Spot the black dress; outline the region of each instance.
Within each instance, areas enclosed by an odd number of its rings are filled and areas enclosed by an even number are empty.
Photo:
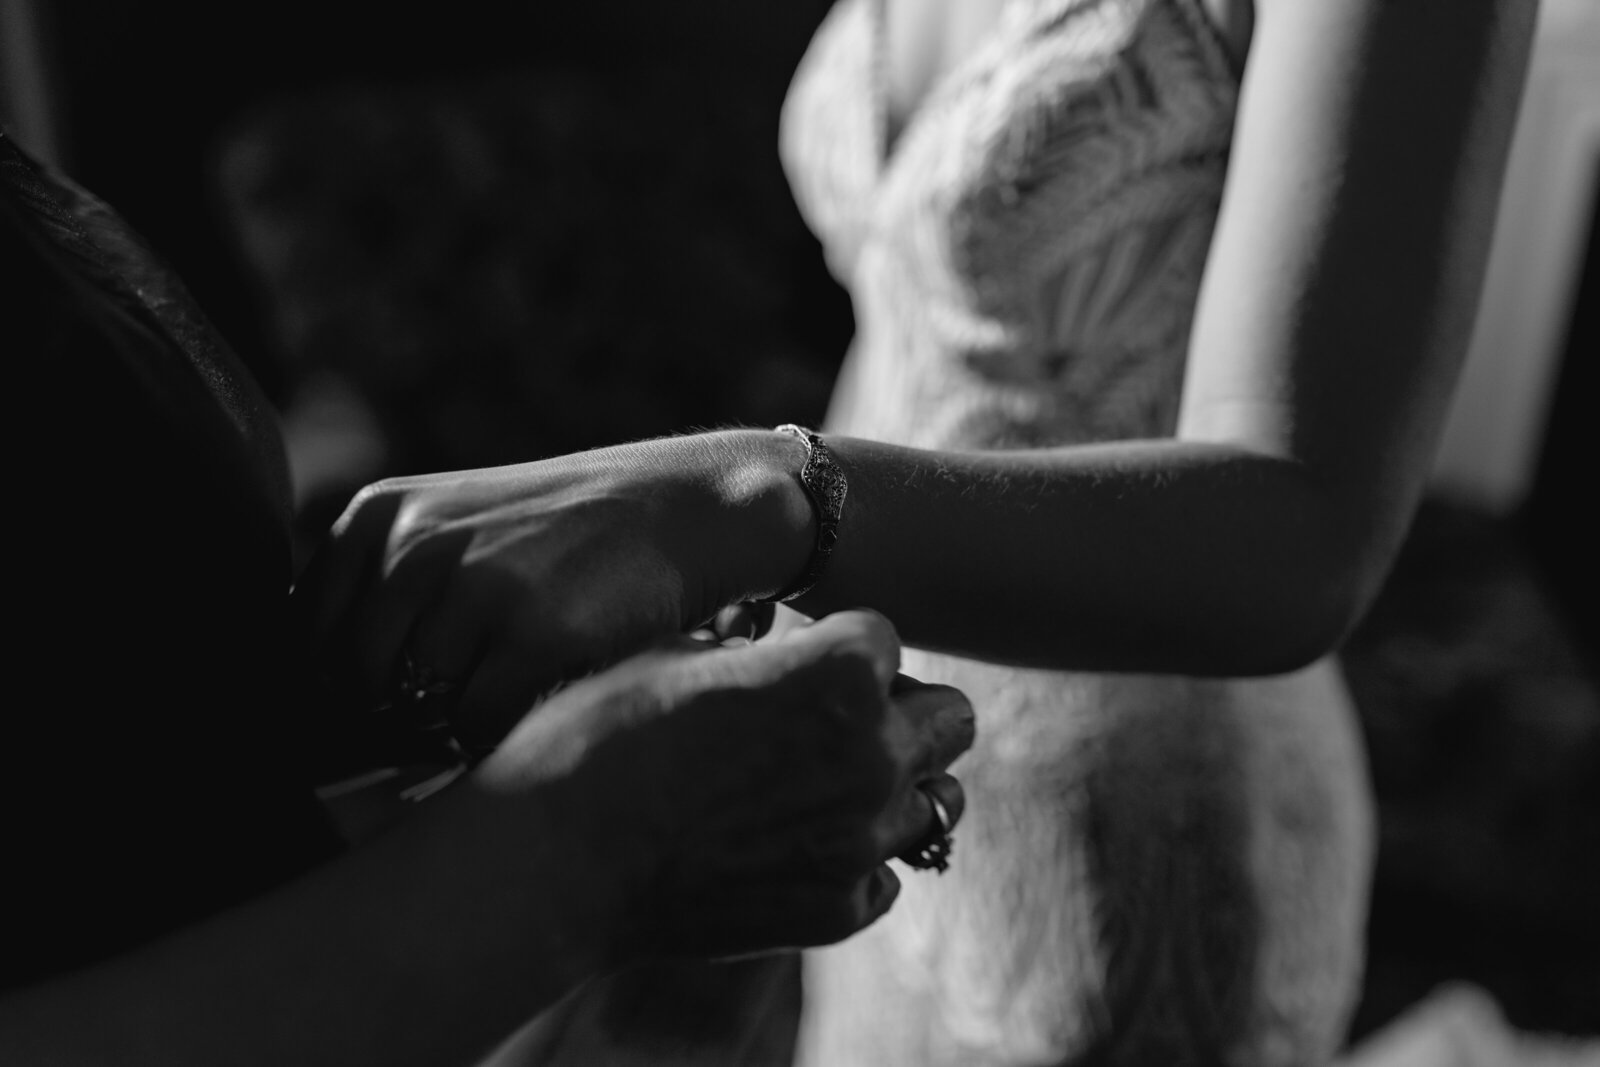
[[[292,553],[286,471],[276,421],[254,381],[166,267],[107,206],[31,159],[0,132],[0,347],[10,379],[5,467],[7,545],[5,728],[0,738],[0,832],[7,872],[0,881],[0,989],[28,983],[122,951],[286,881],[338,852],[342,845],[311,789],[320,724],[285,624]]]

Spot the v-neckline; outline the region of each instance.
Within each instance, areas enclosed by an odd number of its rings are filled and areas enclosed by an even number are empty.
[[[859,0],[866,9],[869,61],[866,90],[872,118],[872,156],[875,182],[881,184],[897,163],[908,140],[948,96],[971,79],[980,62],[987,60],[1015,31],[1013,10],[1025,0],[1004,0],[999,15],[983,41],[952,66],[934,78],[891,136],[887,76],[887,0]],[[1197,24],[1194,28],[1216,51],[1229,78],[1237,89],[1242,79],[1244,57],[1236,57],[1222,31],[1210,17],[1201,0],[1176,5]]]
[[[1007,22],[1011,9],[1020,0],[1005,0],[993,26],[985,33],[984,39],[957,62],[933,78],[919,98],[892,132],[887,80],[887,0],[861,0],[867,10],[869,42],[869,67],[867,93],[870,99],[873,118],[873,155],[876,176],[881,179],[892,170],[906,142],[930,110],[959,85],[969,81],[974,67],[996,49],[1011,29]]]

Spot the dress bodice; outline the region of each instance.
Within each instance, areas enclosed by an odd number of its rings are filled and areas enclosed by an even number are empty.
[[[1233,60],[1197,0],[1010,0],[990,37],[940,80],[890,144],[881,72],[883,0],[841,0],[831,11],[796,73],[783,113],[781,152],[800,209],[825,247],[831,268],[853,296],[858,332],[829,421],[831,429],[928,447],[1027,447],[1171,432],[1193,308],[1220,198],[1239,83]]]
[[[1316,1064],[1332,1054],[1358,990],[1365,879],[1370,868],[1370,808],[1353,708],[1331,660],[1276,679],[1213,679],[1027,669],[905,647],[900,668],[910,676],[962,689],[978,714],[977,741],[954,767],[969,800],[947,878],[907,878],[894,912],[845,944],[806,954],[799,1063],[804,1067],[996,1067],[1064,1063]],[[1192,322],[1223,191],[1241,72],[1199,0],[1006,0],[996,27],[931,89],[891,141],[884,103],[884,0],[837,0],[797,70],[782,114],[780,151],[799,207],[853,301],[857,328],[826,419],[828,431],[930,449],[1032,448],[1173,433]],[[1008,590],[995,589],[994,610],[1008,611]]]

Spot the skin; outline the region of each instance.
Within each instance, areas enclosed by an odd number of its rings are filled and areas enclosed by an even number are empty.
[[[809,616],[864,604],[892,618],[908,644],[986,661],[1055,670],[1229,677],[1279,675],[1335,652],[1381,586],[1421,494],[1466,347],[1528,56],[1536,5],[1529,0],[1264,0],[1221,21],[1244,69],[1227,182],[1193,325],[1177,426],[1170,437],[1013,452],[928,451],[830,434],[827,443],[851,483],[834,551],[817,587],[793,606]],[[727,606],[787,588],[803,570],[816,533],[811,509],[794,476],[805,456],[799,441],[764,430],[731,430],[627,445],[507,469],[485,497],[481,474],[391,480],[356,499],[296,597],[313,651],[330,665],[365,665],[344,684],[381,690],[407,650],[467,686],[458,715],[494,738],[499,706],[542,690],[563,669],[607,661],[622,649],[593,639],[595,617],[620,641],[724,619]],[[1052,1034],[1065,978],[1030,967],[1033,931],[1012,921],[992,891],[1039,884],[1009,840],[984,853],[980,837],[956,857],[955,881],[908,897],[906,915],[968,947],[1005,940],[971,986],[958,968],[902,971],[905,999],[871,973],[850,987],[855,1056],[912,1051],[905,1062],[961,1061],[962,1048],[918,1046],[979,993],[1011,1008],[1004,968],[1025,978],[1045,1023],[1000,1030],[996,1061],[1050,1062],[1081,1043]],[[978,33],[928,14],[915,28],[935,59],[887,72],[903,121]],[[573,600],[597,573],[622,575],[612,600]],[[961,855],[1015,863],[1016,879],[961,865]],[[980,943],[972,918],[996,917],[996,938]],[[890,22],[919,5],[891,1]],[[1341,715],[1342,700],[1305,703]],[[526,603],[556,608],[532,622]],[[943,8],[981,16],[984,3]],[[944,889],[947,909],[925,906]]]
[[[1265,1],[1229,23],[1251,34],[1228,181],[1195,320],[1175,436],[1019,452],[934,452],[836,436],[828,442],[851,484],[835,550],[820,584],[794,606],[811,615],[864,604],[893,618],[907,643],[993,661],[1059,669],[1243,676],[1288,672],[1334,651],[1378,591],[1417,504],[1465,351],[1537,9],[1531,0]],[[764,431],[727,431],[635,444],[506,469],[487,490],[480,474],[384,481],[357,497],[298,596],[312,646],[327,661],[363,665],[346,683],[376,689],[393,673],[404,643],[446,675],[471,679],[463,716],[494,726],[495,704],[522,699],[553,682],[555,664],[603,663],[647,636],[701,624],[729,604],[785,588],[803,569],[815,522],[794,475],[804,457],[799,442]],[[598,574],[619,576],[608,599],[573,602]],[[535,624],[524,604],[557,605]]]
[[[683,638],[662,643],[558,694],[526,717],[475,771],[376,840],[290,886],[101,966],[0,997],[0,1062],[19,1065],[432,1065],[475,1061],[534,1013],[586,981],[643,960],[732,956],[839,941],[879,918],[894,901],[899,882],[883,862],[926,836],[932,811],[915,784],[931,782],[958,818],[961,790],[942,770],[972,743],[973,713],[959,693],[898,676],[899,640],[884,619],[869,612],[846,612],[793,632],[780,642],[730,647]]]

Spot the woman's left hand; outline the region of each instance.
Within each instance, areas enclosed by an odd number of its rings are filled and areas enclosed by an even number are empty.
[[[519,465],[384,480],[358,492],[297,584],[292,598],[314,663],[355,706],[370,707],[396,695],[446,694],[457,734],[470,744],[491,747],[541,695],[564,682],[610,664],[661,638],[705,625],[725,606],[775,591],[802,569],[809,546],[810,508],[792,474],[804,459],[792,437],[761,431],[728,431],[646,441]]]
[[[520,721],[497,750],[441,802],[488,811],[474,821],[486,832],[458,834],[469,850],[451,865],[486,874],[460,883],[516,900],[518,879],[532,874],[546,888],[565,883],[593,918],[584,934],[597,935],[612,966],[653,959],[716,958],[837,943],[876,921],[894,901],[901,881],[887,863],[894,857],[923,869],[943,868],[921,852],[939,841],[946,850],[966,804],[964,790],[948,768],[974,741],[977,720],[961,692],[899,675],[901,641],[887,620],[871,611],[843,611],[745,648],[680,638],[663,641],[564,690]],[[549,869],[553,857],[569,857],[558,872]]]

